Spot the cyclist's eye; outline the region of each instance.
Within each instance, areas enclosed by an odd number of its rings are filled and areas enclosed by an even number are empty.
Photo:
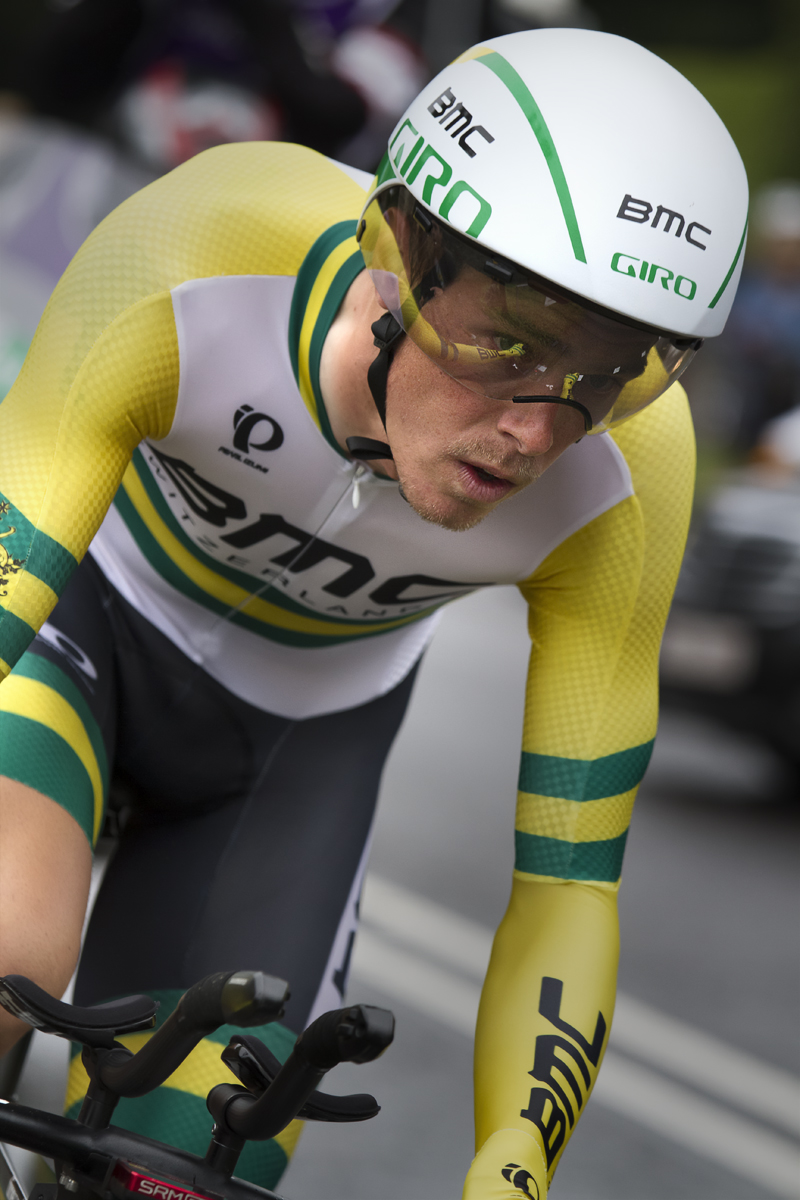
[[[608,394],[619,385],[619,381],[615,376],[599,375],[589,375],[583,376],[584,380],[593,391],[598,394]]]
[[[516,357],[523,357],[529,353],[529,347],[523,342],[509,334],[495,334],[493,338],[494,343],[497,350],[504,354],[513,355]]]

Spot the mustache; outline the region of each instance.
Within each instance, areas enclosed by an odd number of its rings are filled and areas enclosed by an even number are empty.
[[[485,469],[518,485],[526,485],[539,478],[542,472],[538,459],[516,453],[506,454],[498,454],[497,446],[487,440],[477,439],[460,442],[451,447],[450,453],[464,461],[477,463]]]

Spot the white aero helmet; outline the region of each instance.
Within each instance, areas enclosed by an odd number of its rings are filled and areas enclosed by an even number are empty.
[[[747,180],[740,156],[721,120],[700,93],[670,65],[630,40],[593,30],[540,29],[494,38],[464,53],[429,83],[395,128],[359,225],[360,247],[380,297],[403,331],[446,372],[473,390],[501,400],[566,402],[581,411],[587,431],[599,432],[634,414],[664,391],[687,365],[704,338],[722,332],[739,280],[747,223]]]

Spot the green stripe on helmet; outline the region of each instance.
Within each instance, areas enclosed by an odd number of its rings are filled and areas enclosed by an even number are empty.
[[[528,87],[513,66],[501,55],[495,51],[491,51],[473,60],[488,67],[507,87],[522,110],[536,137],[544,156],[554,184],[570,238],[575,258],[583,263],[587,261],[570,192],[556,148],[545,120]]]
[[[747,232],[749,219],[749,214],[746,219],[742,237],[730,267],[719,289],[709,305],[709,308],[713,309],[725,291],[731,279],[743,249]]]

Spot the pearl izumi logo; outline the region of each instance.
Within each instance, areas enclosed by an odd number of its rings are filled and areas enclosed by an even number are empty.
[[[254,411],[252,406],[245,404],[236,410],[233,420],[234,433],[233,438],[233,449],[222,445],[218,448],[220,452],[246,465],[263,473],[267,473],[268,467],[250,457],[250,451],[268,452],[278,450],[285,440],[281,426],[271,417],[266,414]]]
[[[515,1163],[508,1163],[501,1171],[501,1176],[523,1195],[534,1200],[539,1200],[540,1194],[538,1186],[530,1172]]]

